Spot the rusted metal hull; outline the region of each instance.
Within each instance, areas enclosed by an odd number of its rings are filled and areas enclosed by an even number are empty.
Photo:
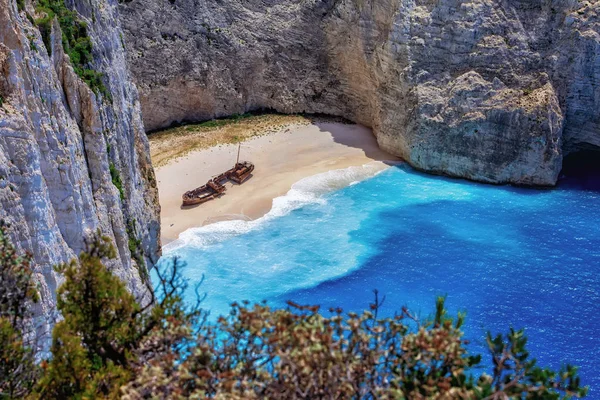
[[[233,168],[217,176],[210,180],[203,186],[191,191],[186,192],[182,197],[183,202],[183,206],[191,206],[201,204],[211,200],[219,196],[224,193],[226,189],[221,182],[228,180],[241,184],[248,180],[255,168],[253,164],[249,162],[237,163]]]
[[[183,202],[183,206],[190,206],[204,203],[215,198],[225,192],[226,188],[217,181],[213,180],[209,180],[207,184],[194,190],[186,192],[182,197]]]
[[[253,164],[248,162],[242,163],[237,163],[235,167],[231,170],[228,176],[230,180],[240,184],[244,183],[251,175],[254,169],[255,168]]]
[[[183,197],[183,206],[189,206],[201,204],[211,200],[215,198],[214,194],[200,198],[189,198]]]

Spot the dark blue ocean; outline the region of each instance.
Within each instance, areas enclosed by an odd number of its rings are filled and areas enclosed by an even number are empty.
[[[275,200],[272,212],[257,221],[229,221],[186,231],[178,241],[167,246],[165,258],[178,254],[189,264],[184,272],[193,284],[205,276],[203,288],[207,295],[204,305],[215,316],[227,312],[229,303],[237,300],[268,301],[274,305],[283,305],[288,298],[302,304],[318,304],[324,307],[341,306],[345,311],[365,309],[373,298],[373,288],[387,297],[382,312],[392,314],[404,305],[424,317],[432,312],[436,295],[446,295],[449,311],[467,311],[466,337],[472,341],[469,350],[485,353],[485,332],[507,332],[510,327],[527,329],[530,353],[542,364],[557,368],[566,363],[579,365],[583,383],[590,386],[590,398],[600,398],[600,187],[565,178],[555,190],[540,190],[479,184],[418,173],[405,166],[395,166],[375,176],[373,168],[368,165],[320,175],[298,182],[288,195]]]

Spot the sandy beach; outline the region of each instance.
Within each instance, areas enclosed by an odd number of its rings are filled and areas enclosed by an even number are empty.
[[[362,165],[372,162],[379,162],[378,167],[384,169],[398,159],[379,149],[370,129],[358,125],[328,122],[317,122],[309,125],[288,127],[279,132],[254,138],[242,143],[240,160],[253,162],[256,167],[251,179],[241,185],[227,184],[227,190],[222,197],[191,208],[181,208],[181,197],[184,192],[205,184],[210,178],[230,168],[235,163],[238,146],[234,144],[222,145],[192,152],[156,169],[160,197],[163,245],[172,241],[184,230],[224,220],[239,219],[257,219],[271,210],[272,200],[287,193],[295,182],[307,177],[332,170]]]

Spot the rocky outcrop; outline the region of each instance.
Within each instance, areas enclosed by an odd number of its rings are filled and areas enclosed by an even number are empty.
[[[284,113],[317,112],[341,116],[372,127],[382,148],[406,159],[417,168],[487,182],[553,186],[561,169],[563,155],[589,146],[600,146],[600,22],[598,2],[570,0],[437,0],[231,0],[209,1],[185,0],[131,0],[120,5],[129,62],[140,91],[144,120],[148,129],[162,128],[176,121],[208,119],[267,107]]]
[[[86,22],[93,47],[93,68],[103,74],[104,93],[95,93],[75,72],[62,47],[60,26],[55,19],[45,45],[39,30],[32,21],[39,16],[30,1],[0,0],[0,218],[11,224],[10,233],[17,248],[33,253],[42,301],[36,305],[36,314],[44,321],[38,329],[45,331],[55,312],[55,290],[62,278],[53,271],[53,266],[71,260],[84,249],[86,239],[98,231],[111,238],[118,252],[118,259],[110,262],[110,268],[123,279],[135,295],[144,296],[146,268],[152,266],[160,253],[159,216],[156,186],[141,116],[137,90],[129,78],[118,22],[116,0],[100,0],[73,3],[82,19]]]

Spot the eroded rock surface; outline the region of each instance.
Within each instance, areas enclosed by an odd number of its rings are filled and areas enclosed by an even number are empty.
[[[560,172],[563,155],[590,146],[600,146],[600,2],[569,0],[439,0],[219,0],[133,0],[120,5],[129,62],[140,91],[144,119],[147,129],[162,128],[176,121],[209,119],[264,108],[285,112],[318,112],[341,116],[372,127],[382,148],[404,158],[419,169],[487,182],[553,186]]]
[[[56,21],[52,28],[50,57],[38,29],[26,15],[36,15],[33,5],[25,0],[25,10],[19,10],[14,0],[0,0],[0,218],[11,224],[9,233],[19,250],[32,252],[42,300],[36,305],[36,314],[41,319],[40,330],[44,334],[55,312],[55,290],[62,278],[53,271],[53,266],[71,260],[85,248],[85,240],[98,230],[112,240],[118,251],[118,258],[110,263],[110,268],[125,281],[134,294],[143,296],[147,289],[144,280],[146,269],[156,261],[160,253],[159,217],[156,185],[140,111],[137,90],[129,78],[118,22],[116,0],[97,0],[90,2],[76,2],[78,11],[88,25],[88,31],[93,43],[94,69],[105,73],[104,81],[110,96],[97,95],[75,73],[62,47],[60,27]],[[122,182],[123,197],[113,182],[110,165]]]

